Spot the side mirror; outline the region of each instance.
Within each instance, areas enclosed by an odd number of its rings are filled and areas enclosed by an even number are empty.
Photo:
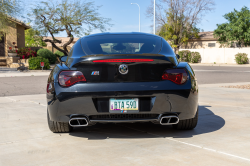
[[[63,56],[61,57],[60,58],[61,63],[62,62],[66,62],[68,56]]]
[[[176,55],[177,59],[180,59],[180,57],[177,53]]]

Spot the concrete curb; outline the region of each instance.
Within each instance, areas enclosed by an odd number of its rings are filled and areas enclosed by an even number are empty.
[[[231,67],[250,67],[250,64],[244,64],[240,65],[236,64],[209,64],[203,63],[205,64],[201,63],[188,63],[192,66],[216,66]]]
[[[199,85],[198,83],[198,87],[219,87],[223,86],[238,85],[246,85],[250,84],[250,82],[236,82],[234,83],[217,83],[213,84],[215,83],[211,84],[201,84]]]
[[[53,70],[50,69],[48,70],[29,70],[19,71],[20,72],[24,72],[22,73],[28,72],[26,73],[31,72],[51,72]]]
[[[50,73],[48,72],[6,72],[4,73],[0,73],[0,77],[16,77],[31,76],[49,76]]]

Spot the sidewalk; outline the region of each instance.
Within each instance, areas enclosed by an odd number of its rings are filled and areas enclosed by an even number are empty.
[[[53,66],[52,65],[51,69],[47,70],[27,70],[21,71],[16,69],[18,68],[10,68],[4,67],[0,67],[0,77],[12,77],[27,76],[48,76],[51,71]]]
[[[243,65],[235,64],[219,64],[205,63],[188,63],[192,66],[217,66],[232,67],[250,67],[250,64],[241,64]]]
[[[1,67],[0,70],[0,77],[12,77],[27,76],[48,76],[51,71],[52,70],[31,70],[19,71],[15,68],[7,68]]]
[[[41,72],[21,72],[18,71],[14,72],[7,72],[1,73],[0,71],[0,77],[15,77],[30,76],[49,76],[50,72],[51,71]]]

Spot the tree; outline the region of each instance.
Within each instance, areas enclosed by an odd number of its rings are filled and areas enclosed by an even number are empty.
[[[247,7],[243,7],[240,11],[238,11],[234,9],[234,11],[226,14],[223,16],[227,21],[227,23],[219,24],[217,24],[217,28],[214,32],[214,37],[217,38],[218,38],[218,42],[222,45],[220,46],[229,46],[233,43],[235,42],[240,46],[244,45],[245,46],[249,46],[250,44],[250,11]]]
[[[52,40],[48,39],[45,39],[44,42],[49,42],[58,50],[62,52],[66,55],[68,54],[67,46],[71,44],[74,39],[74,35],[80,36],[86,34],[84,35],[88,35],[93,29],[98,29],[102,31],[106,31],[106,26],[110,26],[112,24],[109,24],[110,19],[100,17],[100,14],[97,12],[99,7],[98,5],[96,8],[93,2],[87,2],[79,0],[72,1],[66,0],[62,0],[62,2],[60,3],[54,1],[46,2],[41,2],[37,7],[32,10],[34,12],[30,15],[34,15],[34,25],[41,33],[45,35],[49,34],[52,36]],[[67,36],[70,39],[63,45],[63,49],[59,48],[55,43],[61,43],[61,40],[56,39],[55,35],[66,31]]]
[[[41,36],[39,31],[37,30],[33,30],[35,29],[31,28],[25,31],[25,46],[28,47],[43,47],[47,46],[45,42],[43,41],[43,37]]]
[[[199,38],[198,32],[199,34],[199,29],[194,26],[196,25],[191,26],[187,24],[188,25],[182,25],[184,17],[178,16],[176,18],[172,18],[174,17],[172,13],[168,13],[168,20],[166,24],[162,26],[159,32],[159,36],[163,37],[164,38],[168,41],[172,48],[174,48],[175,53],[177,53],[181,44],[187,44],[188,40],[191,38]],[[172,20],[176,20],[177,21],[172,21]]]
[[[14,17],[20,14],[20,9],[19,11],[20,5],[20,1],[18,0],[0,0],[0,40],[1,40],[3,36],[7,33],[9,33],[8,28],[7,29],[8,25],[9,25],[13,24],[12,20],[14,19],[11,17]]]
[[[199,29],[195,26],[201,22],[203,16],[208,12],[212,10],[215,4],[213,0],[158,0],[156,4],[156,23],[159,30],[159,35],[163,37],[170,42],[171,46],[175,48],[175,53],[177,53],[181,45],[187,43],[188,39],[192,37],[198,37]],[[148,17],[153,16],[153,4],[148,8],[147,13]]]

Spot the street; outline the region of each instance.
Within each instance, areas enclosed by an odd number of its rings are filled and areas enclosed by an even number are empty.
[[[250,67],[239,67],[215,66],[192,66],[197,78],[199,85],[204,84],[208,84],[225,83],[229,83],[246,82],[250,82]]]
[[[16,72],[12,72],[10,73],[0,73],[3,77],[0,77],[0,96],[10,96],[25,95],[40,94],[44,94],[46,86],[49,73],[50,72],[46,72],[42,73],[43,76],[40,76],[41,74],[33,73],[31,74],[25,73],[22,75],[28,75],[26,77],[19,76],[21,73],[16,74]],[[193,66],[198,82],[199,85],[205,84],[228,83],[246,82],[250,82],[250,67],[236,67],[214,66]]]

